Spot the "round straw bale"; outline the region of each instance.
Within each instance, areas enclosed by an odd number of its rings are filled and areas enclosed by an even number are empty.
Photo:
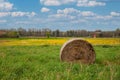
[[[60,57],[61,61],[72,62],[78,62],[83,63],[90,64],[94,63],[95,59],[95,52],[91,44],[88,42],[82,39],[74,39],[70,40],[63,45],[60,52]]]

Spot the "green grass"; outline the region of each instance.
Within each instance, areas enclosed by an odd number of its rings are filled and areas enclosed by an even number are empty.
[[[95,64],[90,65],[86,65],[77,63],[69,63],[61,62],[59,58],[59,53],[61,46],[53,45],[55,46],[46,45],[42,45],[44,46],[0,46],[0,80],[120,80],[120,46],[107,46],[109,45],[101,46],[94,46],[96,53],[96,60]]]

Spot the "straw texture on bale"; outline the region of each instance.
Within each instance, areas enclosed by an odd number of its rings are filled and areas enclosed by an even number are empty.
[[[73,39],[69,41],[64,44],[61,49],[60,54],[61,61],[72,62],[77,62],[91,64],[95,62],[95,52],[91,44],[84,40],[80,39]]]

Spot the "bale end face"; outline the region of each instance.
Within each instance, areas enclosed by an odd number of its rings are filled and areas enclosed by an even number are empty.
[[[95,62],[95,52],[91,44],[84,40],[80,39],[73,39],[69,41],[64,44],[61,49],[60,53],[60,57],[61,61],[72,62],[77,62],[91,64]]]

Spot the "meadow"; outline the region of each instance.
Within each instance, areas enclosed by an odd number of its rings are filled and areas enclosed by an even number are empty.
[[[32,46],[33,45],[62,45],[67,41],[73,38],[10,38],[12,39],[8,38],[4,39],[5,38],[2,39],[1,37],[0,42],[0,46],[11,46],[15,45],[19,46],[26,45]],[[83,39],[94,45],[120,45],[120,38],[80,38]]]
[[[95,63],[91,65],[76,63],[71,63],[61,62],[60,59],[59,55],[61,46],[64,45],[62,44],[71,38],[49,38],[51,39],[44,38],[28,39],[24,38],[16,39],[6,39],[2,38],[4,39],[0,39],[0,80],[120,80],[120,38],[94,38],[96,39],[90,38],[86,38],[84,39],[93,44],[96,54],[96,59]]]

